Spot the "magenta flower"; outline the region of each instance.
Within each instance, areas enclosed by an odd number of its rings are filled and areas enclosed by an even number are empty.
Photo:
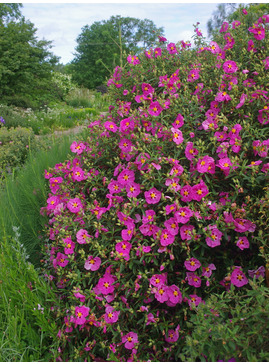
[[[223,235],[222,232],[213,225],[209,225],[208,228],[210,231],[210,235],[206,237],[206,242],[209,247],[213,247],[212,248],[220,245],[222,236]]]
[[[143,215],[142,220],[143,223],[145,224],[149,222],[153,222],[154,220],[154,218],[156,214],[154,210],[146,210],[145,213],[145,215]]]
[[[179,230],[178,225],[177,219],[174,217],[173,217],[169,219],[164,222],[164,225],[170,234],[175,235],[177,235]]]
[[[248,42],[248,46],[247,51],[253,51],[254,53],[258,51],[257,50],[255,47],[253,40],[249,40]]]
[[[193,295],[188,296],[191,298],[189,300],[188,298],[188,303],[191,310],[195,305],[196,307],[202,302],[202,298],[198,296],[195,294]]]
[[[223,171],[226,176],[229,174],[230,170],[230,169],[233,165],[230,159],[228,158],[222,158],[217,161],[216,166],[217,166]]]
[[[160,243],[162,246],[166,246],[170,245],[174,242],[175,236],[170,233],[168,229],[163,229],[160,237]]]
[[[181,200],[184,202],[188,202],[192,201],[193,197],[192,192],[192,187],[190,185],[186,185],[180,189]]]
[[[81,170],[83,169],[79,167],[75,167],[71,169],[72,173],[72,180],[75,181],[82,181],[86,179],[88,178],[85,175],[84,170]]]
[[[241,237],[237,240],[236,244],[239,248],[241,250],[245,250],[243,249],[249,248],[249,242],[247,238],[248,237]]]
[[[108,305],[105,310],[106,313],[105,314],[104,318],[106,323],[108,324],[112,324],[118,321],[118,316],[119,318],[120,311],[115,311],[115,309],[111,306]]]
[[[197,201],[201,201],[202,198],[206,196],[209,192],[209,191],[207,187],[203,181],[202,180],[199,184],[192,186],[192,198]]]
[[[193,82],[197,80],[197,78],[198,80],[200,76],[199,75],[199,70],[197,69],[193,69],[189,72],[187,81],[189,82]]]
[[[182,115],[180,114],[178,114],[176,118],[176,119],[173,124],[172,124],[174,128],[179,128],[184,125],[184,119]]]
[[[140,64],[140,61],[137,56],[135,56],[129,55],[127,58],[128,63],[133,64],[133,65]]]
[[[154,49],[154,54],[155,58],[160,57],[162,54],[162,49],[158,47]]]
[[[196,167],[197,171],[200,173],[209,173],[214,174],[215,172],[215,162],[213,158],[207,155],[202,158],[199,159],[197,164]]]
[[[70,237],[66,237],[68,238],[64,238],[63,241],[65,245],[64,248],[64,253],[68,255],[69,254],[73,254],[74,252],[75,244]]]
[[[125,169],[118,175],[117,179],[119,183],[123,186],[125,186],[130,183],[135,181],[135,174],[133,170]]]
[[[248,284],[248,280],[244,274],[241,269],[237,268],[235,268],[232,273],[231,276],[231,282],[234,286],[239,287],[241,287],[247,284]]]
[[[136,198],[140,193],[141,192],[140,189],[140,185],[134,182],[131,182],[129,183],[125,186],[127,194],[127,197],[132,198],[132,197]]]
[[[89,238],[90,238],[92,237],[88,234],[87,230],[83,229],[80,229],[76,234],[77,242],[80,244],[87,244],[89,242]]]
[[[117,132],[118,128],[115,123],[110,121],[106,121],[104,124],[104,126],[107,130],[112,132],[115,133]]]
[[[54,210],[60,202],[60,198],[57,196],[52,196],[47,199],[47,207],[46,205],[47,210]]]
[[[169,173],[170,175],[179,176],[184,172],[184,168],[179,164],[177,162],[172,168],[170,172]]]
[[[68,260],[66,255],[62,253],[58,252],[56,257],[53,261],[53,265],[55,269],[58,266],[64,267],[68,264],[69,260]]]
[[[90,309],[87,307],[83,305],[84,306],[77,306],[75,309],[75,320],[74,320],[76,324],[81,325],[85,324],[86,320],[86,318],[89,314]]]
[[[194,272],[187,272],[186,275],[186,280],[187,280],[189,285],[196,287],[194,288],[199,288],[201,285],[201,278],[193,273]]]
[[[125,348],[131,350],[133,349],[136,343],[139,343],[138,339],[138,335],[137,334],[133,332],[129,332],[128,334],[122,337],[122,343],[124,343]]]
[[[192,142],[187,142],[187,145],[185,149],[185,155],[188,160],[192,160],[198,153],[198,150],[195,148],[194,147]]]
[[[127,229],[123,229],[121,232],[122,239],[126,241],[130,241],[131,240],[133,235],[135,225],[131,224],[127,226]]]
[[[180,223],[184,224],[188,222],[193,215],[193,211],[187,207],[180,207],[175,213],[174,215],[178,223]]]
[[[156,204],[160,201],[162,193],[155,188],[153,188],[144,193],[146,201],[149,204]]]
[[[168,297],[168,299],[167,304],[170,305],[170,304],[175,305],[179,303],[182,303],[183,298],[182,297],[182,293],[181,293],[179,288],[175,285],[170,285],[172,286],[169,286],[167,291]]]
[[[212,274],[212,270],[216,270],[216,268],[214,264],[210,264],[206,267],[203,267],[202,270],[202,276],[208,277],[209,278]]]
[[[85,262],[84,267],[87,270],[95,271],[98,270],[101,264],[101,259],[98,257],[89,256]]]
[[[169,343],[173,343],[177,341],[179,337],[179,326],[175,329],[177,330],[169,329],[168,331],[166,336],[165,334],[165,341]]]
[[[165,285],[166,281],[166,276],[163,274],[155,274],[150,278],[149,283],[155,287],[158,287],[162,285]]]
[[[248,273],[251,278],[256,278],[256,279],[261,276],[261,277],[265,277],[265,268],[264,266],[260,266],[258,269],[254,270],[248,270]]]
[[[192,271],[192,272],[199,268],[201,265],[200,261],[195,258],[189,258],[191,259],[187,259],[184,263],[185,266],[187,270]]]
[[[115,244],[115,249],[119,254],[121,256],[125,258],[125,260],[129,260],[129,254],[132,247],[132,244],[127,241],[123,241]]]
[[[220,32],[226,32],[227,31],[229,27],[229,23],[225,21],[224,23],[223,21],[221,28],[220,27]]]
[[[192,238],[194,227],[193,225],[184,225],[180,227],[180,235],[182,240],[191,240]]]
[[[172,127],[171,130],[173,134],[173,140],[177,145],[181,144],[184,140],[182,132],[178,129]]]
[[[103,277],[99,279],[97,286],[96,286],[100,292],[101,293],[105,295],[106,295],[110,294],[114,292],[114,288],[113,284],[115,281],[115,280],[111,275],[106,273]]]
[[[119,182],[112,179],[110,183],[109,182],[108,187],[110,194],[119,193],[121,192],[123,187]]]
[[[229,60],[223,63],[223,68],[224,72],[229,73],[233,73],[237,72],[238,68],[236,62],[234,61],[229,61]]]
[[[86,145],[81,142],[82,143],[78,143],[75,141],[71,144],[70,149],[72,152],[78,154],[76,155],[80,155],[86,148]]]
[[[171,179],[166,179],[165,184],[166,186],[170,186],[170,189],[175,192],[178,192],[181,188],[179,178],[175,177]]]
[[[77,288],[74,293],[74,296],[80,300],[80,302],[85,302],[85,297],[86,299],[85,295],[81,294],[79,288]]]
[[[169,53],[170,54],[176,54],[178,53],[175,43],[169,43],[167,46],[167,50]]]
[[[83,206],[82,203],[79,198],[73,198],[75,199],[70,199],[67,204],[67,208],[68,208],[70,212],[75,213],[77,213],[81,211],[79,210],[83,210]]]
[[[162,303],[168,300],[168,287],[165,285],[161,285],[157,287],[157,290],[155,294],[155,298],[160,302]]]
[[[156,101],[151,103],[148,109],[148,113],[152,116],[157,116],[161,114],[159,113],[161,113],[163,109],[159,103],[160,102]]]
[[[222,92],[217,93],[216,98],[215,96],[215,101],[222,102],[226,101],[230,101],[231,99],[231,98],[227,93],[226,91]]]

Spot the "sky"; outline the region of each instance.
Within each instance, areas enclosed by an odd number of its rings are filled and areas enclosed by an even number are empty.
[[[165,35],[169,42],[190,41],[194,31],[193,24],[200,22],[199,28],[206,37],[207,34],[206,25],[212,14],[217,7],[217,3],[208,2],[204,3],[198,2],[194,3],[172,2],[149,2],[145,3],[140,1],[136,2],[119,2],[115,3],[98,1],[98,3],[88,2],[81,3],[63,2],[54,3],[34,2],[24,2],[21,11],[25,18],[33,23],[37,29],[36,34],[39,40],[44,39],[52,42],[53,47],[51,50],[55,55],[60,57],[60,63],[65,64],[69,62],[74,58],[75,48],[77,44],[76,40],[85,25],[91,26],[96,21],[108,20],[112,16],[132,17],[142,19],[147,19],[152,20],[157,27],[163,27]]]

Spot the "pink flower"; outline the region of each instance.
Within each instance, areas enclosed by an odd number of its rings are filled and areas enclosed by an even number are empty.
[[[249,248],[249,242],[247,238],[245,237],[241,237],[237,240],[236,244],[239,248],[241,250],[248,248]]]
[[[91,238],[91,237],[85,229],[80,229],[76,234],[77,242],[80,244],[87,244],[89,242],[89,238]]]
[[[83,210],[83,206],[82,203],[79,198],[73,198],[75,199],[70,199],[67,204],[67,208],[71,211],[69,212],[76,213],[80,212],[80,210]]]
[[[237,268],[235,268],[232,273],[231,276],[231,282],[234,286],[239,287],[241,287],[247,284],[248,282],[248,280],[244,274],[241,269]]]
[[[135,344],[139,342],[138,340],[138,336],[137,334],[133,332],[129,332],[128,334],[122,337],[122,343],[124,343],[125,348],[130,350],[134,348]]]
[[[216,165],[224,172],[227,177],[228,173],[229,175],[230,169],[233,165],[230,159],[228,158],[222,158],[218,160]]]
[[[64,267],[68,264],[69,260],[68,260],[66,255],[62,253],[58,252],[56,257],[53,261],[53,265],[55,269],[58,266]]]
[[[215,101],[222,102],[226,101],[230,101],[231,99],[231,98],[227,93],[226,91],[222,92],[217,93],[216,98],[215,96]]]
[[[195,305],[197,307],[202,301],[201,297],[200,297],[195,294],[193,295],[188,296],[191,298],[189,300],[188,298],[188,303],[191,310]]]
[[[193,82],[197,80],[197,78],[198,80],[200,76],[199,75],[199,69],[193,69],[189,72],[187,81],[189,82]]]
[[[47,210],[54,210],[60,202],[60,198],[57,196],[52,196],[47,199]]]
[[[248,270],[248,273],[251,278],[256,278],[256,279],[261,276],[261,277],[265,277],[265,268],[264,266],[260,266],[258,269],[254,270]]]
[[[177,145],[181,144],[184,140],[182,133],[179,129],[173,128],[171,128],[171,130],[173,134],[173,140]]]
[[[198,184],[193,186],[192,189],[192,198],[197,201],[201,201],[202,198],[206,196],[209,192],[208,188],[207,187],[203,181],[202,181]]]
[[[224,72],[229,73],[235,73],[238,69],[237,65],[235,61],[227,61],[223,63],[223,68]]]
[[[140,64],[140,61],[137,56],[135,56],[129,55],[127,58],[128,63],[133,64],[133,65]]]
[[[154,55],[156,59],[158,57],[161,56],[162,52],[161,48],[158,47],[154,49]]]
[[[187,142],[187,145],[185,149],[185,155],[188,160],[192,160],[198,153],[198,150],[194,148],[193,143],[191,142]]]
[[[167,229],[169,233],[173,235],[177,235],[178,233],[178,223],[176,218],[174,217],[173,217],[169,219],[164,222],[164,225]]]
[[[80,302],[85,302],[85,297],[86,299],[85,295],[84,295],[79,292],[79,288],[77,288],[74,293],[74,296],[80,300]]]
[[[163,274],[155,274],[150,278],[149,283],[155,287],[158,287],[162,285],[165,285],[166,281],[166,276]]]
[[[134,182],[135,178],[135,174],[133,170],[125,169],[118,175],[117,180],[122,186],[126,186],[128,184],[132,182]]]
[[[189,258],[191,259],[187,259],[184,263],[185,266],[187,270],[191,271],[195,271],[197,269],[201,266],[201,263],[195,258]]]
[[[63,241],[65,244],[64,250],[65,254],[73,254],[74,252],[75,244],[70,237],[66,237],[68,238],[64,238]]]
[[[192,238],[194,227],[193,225],[184,225],[180,227],[180,235],[182,240],[191,240]]]
[[[226,32],[227,31],[229,27],[229,23],[227,22],[223,22],[221,27],[220,32]]]
[[[192,201],[193,197],[192,192],[192,187],[188,185],[185,185],[185,186],[181,188],[180,193],[181,197],[182,195],[181,200],[184,202],[188,202]]]
[[[212,274],[212,270],[216,270],[216,268],[214,264],[210,264],[206,267],[203,267],[202,270],[202,276],[208,277],[209,278]]]
[[[256,50],[253,40],[249,40],[248,42],[248,46],[247,51],[248,51],[251,52],[249,51],[257,52],[257,48]]]
[[[223,235],[222,232],[213,225],[209,225],[208,228],[210,231],[210,235],[206,237],[206,242],[208,246],[213,248],[214,247],[219,246],[221,241],[222,235]]]
[[[125,186],[127,194],[127,197],[132,198],[132,197],[136,198],[140,193],[141,192],[140,189],[140,185],[134,182],[131,182],[129,183]]]
[[[85,175],[84,171],[79,167],[75,167],[71,169],[72,173],[72,180],[75,181],[82,181],[88,178]]]
[[[160,237],[160,242],[162,246],[166,246],[170,245],[174,242],[175,236],[170,233],[168,229],[163,229]]]
[[[156,214],[154,210],[146,210],[145,213],[145,215],[143,215],[142,220],[144,224],[149,222],[153,222],[154,220],[154,218]]]
[[[166,336],[165,337],[165,341],[169,343],[173,343],[177,341],[179,337],[179,325],[176,329],[176,330],[169,329]]]
[[[186,280],[187,280],[189,285],[196,287],[194,288],[199,288],[201,285],[201,278],[193,273],[194,272],[187,272],[186,275]]]
[[[70,148],[72,152],[78,154],[76,155],[80,155],[86,148],[86,145],[81,142],[82,143],[78,143],[75,141],[71,144]]]
[[[165,184],[166,186],[170,186],[170,190],[175,191],[173,192],[178,192],[180,189],[181,188],[179,178],[175,177],[171,179],[166,179]]]
[[[175,285],[170,285],[172,286],[169,286],[167,291],[168,297],[168,301],[166,303],[169,305],[176,305],[177,303],[181,303],[183,298],[182,297],[182,293],[181,293],[179,288]]]
[[[196,167],[196,168],[199,173],[209,173],[214,174],[215,172],[215,162],[213,158],[207,155],[202,158],[199,159],[197,164]]]
[[[115,244],[115,249],[119,254],[121,256],[125,258],[125,260],[129,260],[129,254],[132,247],[132,244],[127,241],[123,241]]]
[[[169,53],[170,54],[176,54],[178,53],[175,43],[170,43],[167,45],[167,49]]]
[[[79,325],[83,325],[86,321],[86,318],[89,314],[90,309],[87,307],[83,305],[84,306],[77,306],[75,309],[75,323]]]
[[[152,116],[157,116],[161,114],[159,113],[161,113],[163,109],[159,103],[160,102],[156,101],[151,103],[148,109],[148,113]]]
[[[160,201],[162,193],[155,188],[153,188],[144,193],[146,201],[149,204],[156,204]]]
[[[179,128],[184,125],[184,119],[182,115],[180,114],[178,114],[176,118],[176,119],[173,124],[172,124],[174,128]]]
[[[161,285],[157,287],[157,290],[155,294],[155,298],[160,302],[162,303],[168,300],[168,287],[165,285]]]
[[[98,270],[101,264],[101,259],[98,257],[89,256],[85,262],[84,267],[87,270],[95,271]]]
[[[120,311],[115,311],[115,309],[111,306],[108,305],[105,310],[106,313],[105,314],[104,318],[107,324],[112,324],[118,321],[118,316],[119,318]]]
[[[121,192],[123,187],[118,181],[112,180],[111,181],[108,185],[108,187],[110,194],[119,193]]]
[[[118,128],[115,123],[110,121],[106,121],[104,124],[104,126],[107,130],[112,132],[115,133],[117,132]]]
[[[184,224],[188,222],[193,215],[193,211],[187,207],[180,207],[175,213],[174,215],[178,223],[180,223]]]
[[[101,294],[107,295],[113,293],[115,288],[114,287],[113,282],[114,284],[115,280],[110,274],[106,273],[102,278],[100,278],[96,287],[99,289]]]

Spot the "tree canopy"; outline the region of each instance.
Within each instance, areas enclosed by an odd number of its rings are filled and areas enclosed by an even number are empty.
[[[53,65],[58,62],[58,58],[50,52],[51,42],[44,40],[38,40],[36,36],[36,29],[30,21],[25,20],[20,11],[21,4],[6,4],[2,3],[0,7],[0,84],[1,82],[0,95],[1,99],[10,103],[14,103],[18,102],[19,106],[27,106],[27,100],[33,101],[42,99],[51,87],[51,74],[53,69]]]
[[[106,79],[117,65],[122,65],[124,53],[130,53],[137,54],[142,48],[150,46],[155,42],[157,35],[163,34],[163,28],[157,28],[151,20],[147,19],[142,20],[130,17],[113,16],[108,20],[94,22],[91,26],[85,25],[77,39],[77,46],[74,60],[71,63],[70,69],[73,75],[73,79],[82,86],[89,88],[93,88],[104,83]]]

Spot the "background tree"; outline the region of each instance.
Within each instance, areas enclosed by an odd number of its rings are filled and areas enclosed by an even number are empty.
[[[53,67],[59,59],[50,52],[51,42],[44,40],[38,40],[36,36],[36,29],[33,23],[25,20],[20,11],[21,4],[0,4],[0,78],[1,87],[0,92],[1,100],[18,106],[31,107],[47,101],[53,88],[52,79],[51,80]]]
[[[73,76],[73,79],[80,85],[91,89],[103,83],[117,65],[122,65],[123,61],[123,53],[129,53],[136,54],[142,49],[151,45],[155,42],[157,35],[163,34],[163,28],[157,28],[151,20],[146,19],[142,20],[135,18],[127,17],[113,16],[107,21],[94,22],[91,26],[87,25],[83,27],[80,35],[78,36],[75,57],[71,63],[69,69]]]

